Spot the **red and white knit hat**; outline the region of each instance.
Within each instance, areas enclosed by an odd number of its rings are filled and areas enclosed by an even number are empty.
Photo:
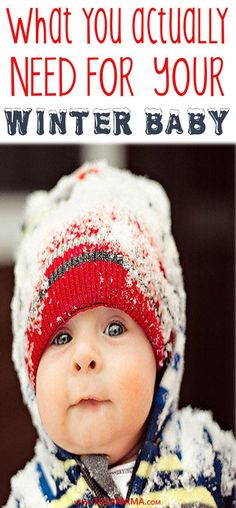
[[[31,386],[35,386],[36,373],[42,354],[58,328],[77,312],[96,306],[103,305],[123,310],[141,326],[152,345],[159,367],[169,354],[174,337],[179,329],[184,328],[185,312],[185,297],[177,251],[170,229],[169,201],[162,187],[157,183],[142,177],[135,176],[128,171],[112,168],[103,163],[86,164],[69,176],[64,176],[50,192],[35,192],[28,200],[25,221],[15,269],[15,291],[12,308],[14,339],[14,351],[13,356],[19,375],[24,363]]]

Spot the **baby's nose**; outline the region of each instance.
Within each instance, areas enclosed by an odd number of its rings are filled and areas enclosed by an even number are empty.
[[[79,344],[75,349],[72,358],[72,370],[74,374],[80,371],[86,372],[93,371],[99,371],[102,365],[101,355],[92,347],[86,344]]]

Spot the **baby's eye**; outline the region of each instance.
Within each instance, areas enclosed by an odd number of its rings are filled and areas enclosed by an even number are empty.
[[[107,326],[105,330],[105,334],[110,335],[108,336],[114,337],[118,336],[125,332],[126,330],[124,325],[118,322],[112,322]]]
[[[52,340],[51,344],[58,345],[64,345],[68,343],[72,340],[72,336],[69,334],[64,332],[59,334]]]

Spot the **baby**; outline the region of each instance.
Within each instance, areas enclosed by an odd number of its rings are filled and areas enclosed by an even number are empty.
[[[86,164],[73,174],[63,177],[51,192],[36,192],[28,199],[25,221],[15,269],[15,290],[12,307],[14,340],[13,357],[20,380],[24,399],[30,410],[33,422],[39,434],[34,457],[12,480],[7,508],[70,508],[74,506],[103,506],[156,505],[166,507],[218,507],[233,506],[236,446],[232,433],[221,431],[208,413],[188,408],[177,410],[182,373],[185,336],[185,295],[177,250],[171,232],[169,201],[162,187],[157,183],[108,166],[103,163]]]

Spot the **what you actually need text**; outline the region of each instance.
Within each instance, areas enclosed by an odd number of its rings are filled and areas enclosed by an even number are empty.
[[[168,8],[151,6],[144,8],[129,9],[128,14],[124,8],[87,7],[78,9],[76,20],[80,29],[75,32],[72,28],[75,24],[75,13],[67,7],[50,9],[47,13],[39,7],[24,9],[24,15],[16,15],[11,8],[6,8],[6,18],[10,40],[16,50],[9,60],[9,93],[13,96],[28,96],[60,97],[72,94],[78,96],[131,96],[143,94],[161,97],[171,93],[181,97],[188,94],[199,96],[225,96],[224,76],[225,64],[221,49],[227,41],[227,30],[228,8],[174,7]],[[145,61],[146,73],[142,80],[137,79],[140,62],[135,53],[135,48],[144,46],[149,48],[148,57]],[[22,49],[30,45],[37,49],[47,43],[51,49],[57,47],[57,54],[27,56]],[[61,53],[61,48],[72,47],[73,58]],[[108,54],[105,58],[99,54],[99,48],[108,44]],[[171,53],[171,48],[178,44],[178,59]],[[192,51],[186,56],[186,47],[198,49],[198,56]],[[214,54],[204,53],[204,48],[210,48]],[[120,48],[119,54],[113,52],[113,47]],[[123,52],[126,47],[130,47],[130,54]],[[86,47],[90,54],[80,51]],[[17,53],[18,45],[22,51]],[[73,53],[75,45],[78,51]]]

